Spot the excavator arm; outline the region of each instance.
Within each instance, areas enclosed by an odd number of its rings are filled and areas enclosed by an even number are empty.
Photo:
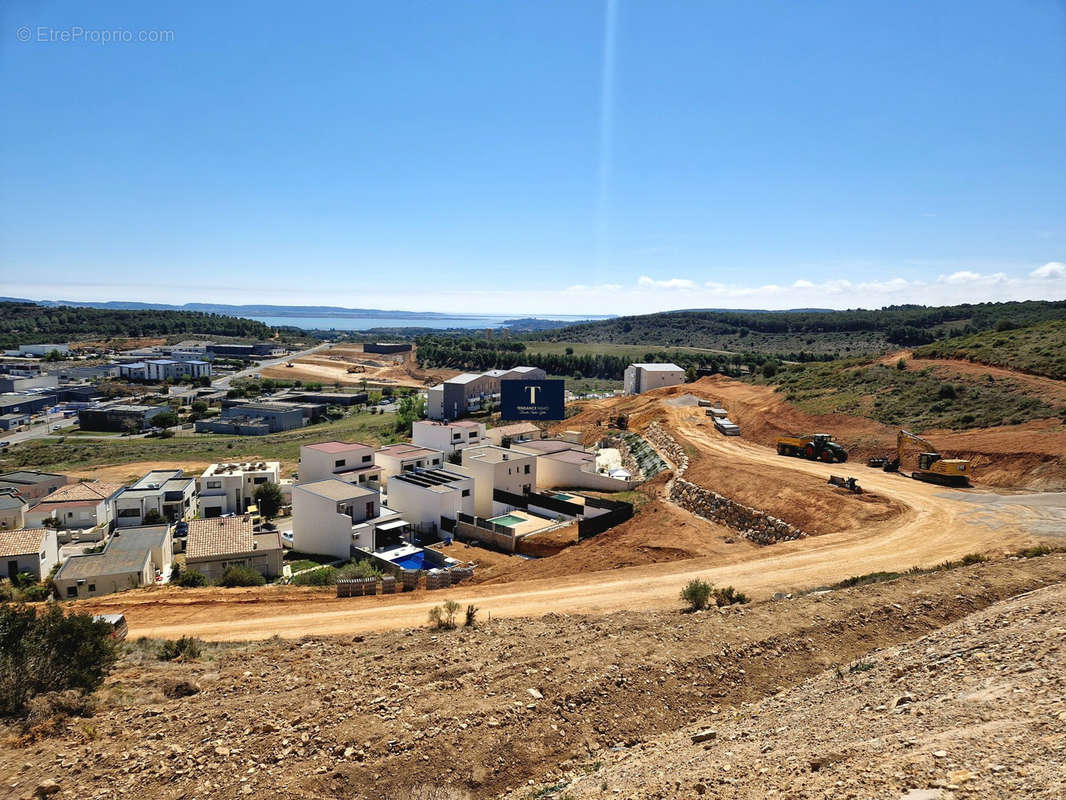
[[[910,441],[922,448],[924,452],[934,453],[938,453],[937,449],[929,442],[923,438],[901,428],[897,436],[897,461],[902,464],[904,455],[904,451],[906,442]]]

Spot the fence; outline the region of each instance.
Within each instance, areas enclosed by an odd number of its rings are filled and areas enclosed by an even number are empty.
[[[587,504],[602,508],[609,507],[608,512],[597,516],[580,519],[578,525],[578,539],[582,540],[594,536],[628,520],[633,517],[633,507],[631,503],[619,501],[603,500],[596,498],[588,498]]]

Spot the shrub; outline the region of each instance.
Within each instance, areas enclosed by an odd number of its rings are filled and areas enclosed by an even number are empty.
[[[266,583],[265,578],[257,571],[251,567],[234,565],[227,568],[219,581],[219,585],[227,588],[256,586],[260,586]]]
[[[698,578],[690,581],[681,591],[680,595],[681,599],[687,603],[690,611],[696,611],[705,608],[713,592],[713,586],[709,583]]]
[[[718,588],[714,589],[713,593],[717,606],[725,606],[735,604],[744,604],[750,601],[748,596],[743,593],[736,590],[731,585],[724,588]]]
[[[336,584],[338,577],[338,570],[330,565],[322,568],[312,569],[301,573],[293,577],[292,582],[295,585],[308,586],[328,586]]]
[[[360,561],[343,565],[337,571],[337,579],[350,579],[380,577],[382,576],[382,571],[369,561]]]
[[[479,609],[474,604],[469,604],[466,609],[465,614],[465,619],[464,623],[465,627],[474,627],[476,623],[476,616]]]
[[[144,525],[149,525],[162,524],[166,522],[166,520],[158,510],[154,509],[150,509],[144,516],[142,521]]]
[[[963,556],[961,560],[961,565],[969,565],[983,563],[988,560],[986,556],[978,553],[971,553]]]
[[[31,740],[45,736],[58,734],[63,724],[72,717],[91,717],[95,710],[95,703],[92,697],[84,692],[69,689],[59,692],[49,692],[38,695],[29,700],[26,706],[26,714],[21,727]]]
[[[101,684],[116,660],[111,625],[82,613],[66,614],[56,605],[38,615],[35,610],[24,605],[4,604],[0,606],[0,716],[9,716],[21,713],[32,698],[42,694],[75,690],[85,693],[91,692]]]
[[[901,371],[906,370],[906,360],[901,356],[896,363],[896,368]]]
[[[207,586],[209,582],[206,576],[195,570],[187,570],[182,572],[175,582],[180,586],[186,588],[191,588]]]
[[[437,606],[431,609],[429,613],[429,619],[432,626],[438,629],[454,629],[456,625],[455,617],[460,609],[460,604],[453,600],[448,600],[441,606]]]
[[[199,659],[202,651],[202,644],[198,638],[183,636],[177,640],[169,640],[162,643],[158,655],[159,660],[166,661],[187,661]]]

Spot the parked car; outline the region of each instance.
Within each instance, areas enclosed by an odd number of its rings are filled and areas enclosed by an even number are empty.
[[[175,523],[174,530],[174,536],[187,536],[188,532],[188,523],[183,520]]]
[[[281,534],[282,546],[285,547],[292,548],[294,545],[294,539],[292,531],[282,531]]]

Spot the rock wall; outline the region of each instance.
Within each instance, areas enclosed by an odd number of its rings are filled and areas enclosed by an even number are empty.
[[[725,525],[738,531],[746,538],[759,544],[767,545],[782,541],[794,540],[806,536],[804,532],[783,520],[732,500],[681,478],[676,478],[670,488],[670,499],[679,506],[702,517]]]
[[[672,502],[693,513],[736,530],[746,538],[759,544],[767,545],[782,541],[788,541],[806,537],[806,533],[785,521],[754,508],[735,502],[724,496],[683,479],[690,460],[682,447],[658,422],[653,422],[643,432],[644,437],[675,467],[675,477],[669,486],[669,496]]]

